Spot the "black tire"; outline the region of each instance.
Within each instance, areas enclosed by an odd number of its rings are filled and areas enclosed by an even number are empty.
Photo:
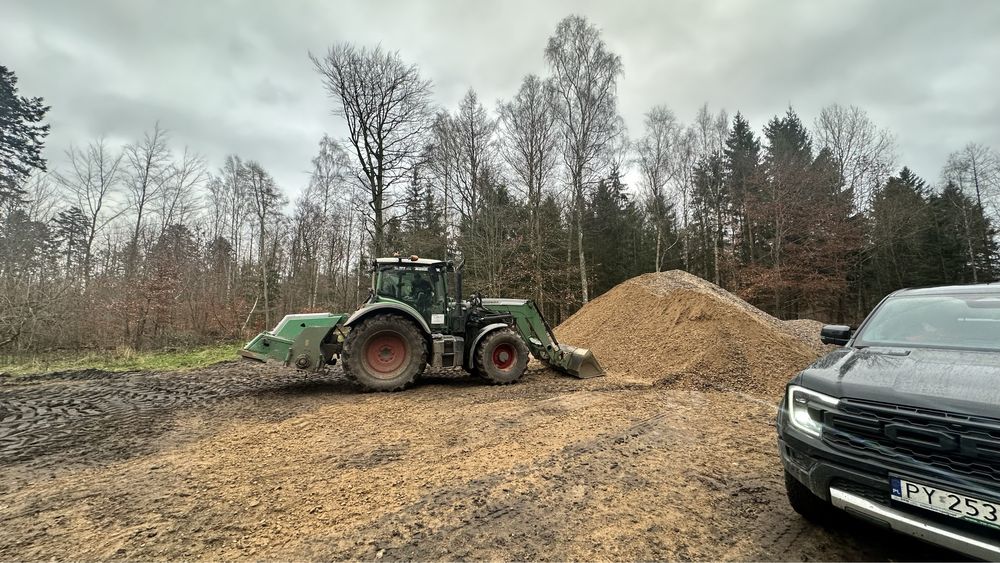
[[[425,370],[427,358],[427,346],[423,333],[412,321],[398,315],[386,314],[373,316],[352,327],[344,341],[342,356],[344,372],[347,378],[372,391],[398,391],[406,388]]]
[[[835,508],[827,501],[817,496],[804,484],[786,470],[785,475],[785,487],[788,500],[793,509],[799,514],[811,522],[818,524],[828,524],[835,514]]]
[[[492,383],[501,385],[515,383],[524,375],[528,360],[528,349],[520,337],[512,329],[498,329],[486,335],[479,344],[475,353],[475,369],[479,375]]]

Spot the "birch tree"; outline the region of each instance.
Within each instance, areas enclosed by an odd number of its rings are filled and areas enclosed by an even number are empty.
[[[256,227],[258,236],[258,249],[260,272],[260,280],[266,328],[271,326],[270,309],[270,290],[269,275],[274,254],[273,250],[274,246],[268,247],[268,231],[280,216],[282,207],[286,200],[277,188],[273,179],[258,163],[251,161],[246,164],[247,187],[252,209],[257,221]],[[272,238],[277,233],[271,233]]]
[[[946,182],[955,186],[965,198],[974,201],[979,216],[997,219],[998,203],[1000,196],[1000,155],[986,146],[976,143],[968,143],[962,150],[954,152],[950,155],[944,167],[943,176]],[[962,206],[961,212],[965,221],[967,242],[974,281],[979,281],[972,238],[977,237],[976,245],[981,242],[984,249],[990,248],[992,235],[988,228],[975,228],[979,223],[970,218],[970,210]],[[991,260],[984,260],[985,278],[992,281],[993,276]],[[964,202],[963,198],[956,198]]]
[[[586,187],[601,175],[607,150],[621,133],[621,124],[617,110],[617,81],[624,71],[619,55],[610,51],[601,37],[600,30],[581,16],[573,15],[562,20],[548,41],[545,56],[553,75],[552,79],[557,95],[557,114],[560,125],[563,157],[571,189],[576,222],[576,242],[580,274],[581,296],[584,304],[589,301],[586,259],[584,249],[583,219]]]
[[[130,276],[134,273],[138,252],[138,247],[144,221],[149,213],[151,204],[158,198],[172,171],[170,150],[167,144],[167,133],[157,122],[152,130],[145,133],[141,141],[127,145],[124,149],[124,159],[125,163],[123,179],[126,186],[128,203],[134,214],[134,220],[127,250],[126,274]]]
[[[888,179],[895,165],[895,138],[887,130],[878,128],[871,120],[865,111],[855,106],[844,107],[838,104],[833,104],[822,109],[814,124],[814,138],[817,150],[829,149],[837,168],[844,189],[849,191],[857,208],[867,210],[874,194]]]
[[[555,92],[551,85],[535,75],[529,75],[524,78],[516,96],[511,101],[499,103],[501,154],[523,192],[527,203],[531,233],[532,262],[534,267],[533,278],[536,302],[543,307],[543,244],[541,226],[541,207],[543,191],[550,184],[558,159],[558,130],[555,112]]]
[[[670,159],[675,152],[674,147],[679,131],[678,123],[673,113],[665,106],[656,106],[645,114],[645,134],[636,144],[636,159],[641,177],[641,182],[646,194],[648,205],[654,224],[656,240],[655,245],[654,272],[661,271],[663,252],[663,234],[668,206],[668,202],[665,191],[668,184],[672,179],[677,166]]]
[[[475,91],[470,89],[462,99],[457,113],[453,118],[456,147],[458,152],[458,165],[456,169],[456,187],[460,198],[459,209],[463,220],[471,225],[475,223],[479,209],[483,182],[488,170],[492,170],[494,165],[496,121],[488,113],[479,100]]]

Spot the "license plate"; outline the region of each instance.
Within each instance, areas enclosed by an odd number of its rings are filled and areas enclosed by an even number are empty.
[[[1000,503],[983,500],[950,491],[934,486],[921,484],[896,477],[891,477],[891,496],[894,500],[961,519],[975,522],[989,526],[1000,528]]]

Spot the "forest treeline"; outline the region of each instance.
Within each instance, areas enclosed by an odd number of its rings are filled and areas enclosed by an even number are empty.
[[[255,155],[231,155],[212,166],[192,148],[178,147],[158,121],[136,142],[117,147],[103,139],[79,139],[57,167],[49,167],[41,154],[48,131],[44,99],[20,95],[14,70],[0,66],[0,352],[126,345],[141,348],[245,337],[293,311],[352,311],[367,295],[369,259],[396,253],[466,260],[466,291],[535,299],[554,324],[623,280],[642,273],[680,268],[715,282],[779,317],[856,322],[886,293],[904,286],[993,281],[999,268],[995,226],[1000,210],[1000,157],[994,149],[973,143],[955,149],[935,179],[919,178],[897,158],[894,134],[877,126],[861,108],[831,104],[808,126],[790,106],[761,125],[706,105],[686,122],[664,105],[649,108],[641,130],[628,132],[618,110],[617,85],[625,70],[594,24],[572,15],[559,24],[542,52],[549,74],[525,76],[518,89],[493,104],[470,89],[455,109],[436,106],[431,82],[399,54],[380,48],[337,43],[327,53],[310,55],[318,78],[347,133],[320,138],[308,182],[291,202],[284,193],[300,186],[279,186]]]

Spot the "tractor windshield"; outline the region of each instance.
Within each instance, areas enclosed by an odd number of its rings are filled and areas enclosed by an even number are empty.
[[[446,291],[444,274],[437,269],[419,267],[394,267],[382,269],[379,273],[376,290],[378,296],[403,302],[413,307],[430,322],[432,314],[445,312]]]

